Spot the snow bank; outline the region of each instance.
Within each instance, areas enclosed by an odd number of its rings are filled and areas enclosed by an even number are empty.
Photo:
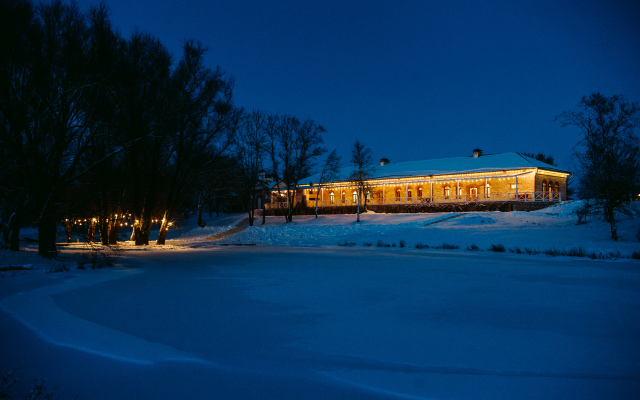
[[[485,250],[493,244],[501,244],[510,249],[531,249],[543,252],[552,249],[566,250],[579,247],[588,252],[620,252],[627,256],[640,248],[636,237],[640,224],[640,220],[637,216],[620,215],[618,225],[620,241],[611,242],[608,224],[593,216],[589,218],[587,224],[577,225],[576,210],[582,205],[582,201],[569,201],[533,212],[491,212],[412,214],[389,214],[365,213],[361,215],[361,222],[357,224],[355,215],[321,215],[317,219],[313,216],[295,216],[292,223],[285,223],[284,217],[267,217],[267,223],[262,225],[260,221],[254,226],[216,242],[220,244],[249,244],[279,246],[333,246],[344,243],[362,246],[370,244],[374,246],[380,241],[386,244],[405,242],[408,248],[418,243],[436,246],[444,243],[456,245],[463,249],[473,244]]]

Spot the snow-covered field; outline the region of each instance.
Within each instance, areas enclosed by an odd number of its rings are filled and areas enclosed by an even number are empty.
[[[150,246],[143,251],[128,244],[115,254],[117,267],[77,270],[74,263],[83,246],[68,247],[58,262],[41,261],[30,251],[15,253],[0,251],[0,267],[31,265],[33,270],[0,272],[0,374],[20,366],[14,375],[21,379],[9,389],[20,399],[33,385],[33,378],[46,379],[48,388],[64,399],[162,398],[225,399],[377,399],[381,398],[422,399],[621,399],[640,397],[640,261],[624,258],[604,260],[510,253],[509,249],[565,250],[580,246],[587,252],[630,254],[640,249],[636,236],[640,218],[621,216],[618,243],[610,242],[607,225],[592,218],[588,224],[576,226],[575,202],[535,212],[389,215],[367,213],[357,225],[353,216],[298,217],[289,225],[279,216],[213,243],[202,239],[233,228],[245,215],[212,218],[204,230],[179,222],[166,246]],[[493,244],[503,244],[508,251],[499,254],[487,250]],[[45,273],[64,263],[70,268],[67,272]],[[459,246],[458,250],[432,249],[445,243]],[[430,245],[429,249],[415,249],[415,243]],[[223,244],[251,244],[256,246],[227,246]],[[465,250],[475,244],[480,250]]]
[[[550,249],[568,249],[580,246],[591,252],[602,252],[619,251],[628,255],[639,247],[636,235],[640,226],[640,217],[620,216],[619,229],[620,242],[616,243],[611,242],[608,224],[592,218],[587,225],[576,225],[577,219],[573,213],[580,202],[568,202],[561,205],[533,212],[510,212],[411,214],[362,214],[360,223],[356,223],[354,215],[333,215],[321,216],[317,219],[313,216],[295,217],[293,223],[285,224],[283,217],[269,217],[267,224],[261,226],[261,220],[255,226],[222,241],[224,243],[236,243],[287,246],[291,245],[304,246],[334,245],[346,242],[361,246],[366,242],[375,245],[379,239],[386,244],[398,243],[403,239],[409,248],[419,243],[435,246],[445,243],[459,245],[462,249],[474,244],[481,249],[486,249],[493,244],[501,244],[508,248],[528,248],[544,251]]]

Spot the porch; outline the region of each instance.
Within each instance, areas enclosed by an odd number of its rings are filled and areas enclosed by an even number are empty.
[[[561,193],[557,192],[519,192],[517,193],[501,193],[479,194],[444,195],[424,197],[401,197],[371,198],[367,200],[367,205],[395,205],[465,203],[506,202],[524,202],[528,203],[553,202],[561,202]],[[352,198],[345,198],[332,200],[318,200],[317,204],[319,208],[334,207],[357,206],[358,202],[355,196]],[[275,202],[266,205],[267,209],[287,208],[288,202]],[[305,198],[301,202],[309,207],[315,207],[315,200]]]

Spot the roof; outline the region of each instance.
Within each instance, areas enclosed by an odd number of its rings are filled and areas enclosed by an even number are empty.
[[[417,176],[447,175],[465,173],[476,173],[537,168],[555,172],[570,174],[570,172],[521,154],[516,152],[484,155],[479,157],[458,157],[428,160],[391,163],[382,166],[378,165],[372,166],[371,179],[403,178]],[[352,166],[340,168],[336,182],[348,181],[353,170]],[[319,180],[321,174],[317,173],[300,181],[300,184],[306,185]]]

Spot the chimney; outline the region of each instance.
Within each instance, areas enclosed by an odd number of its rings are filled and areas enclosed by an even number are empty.
[[[480,149],[474,149],[473,152],[473,157],[476,158],[481,157],[482,155],[482,150]]]
[[[380,166],[383,166],[390,163],[390,160],[386,158],[381,158],[380,161]]]

